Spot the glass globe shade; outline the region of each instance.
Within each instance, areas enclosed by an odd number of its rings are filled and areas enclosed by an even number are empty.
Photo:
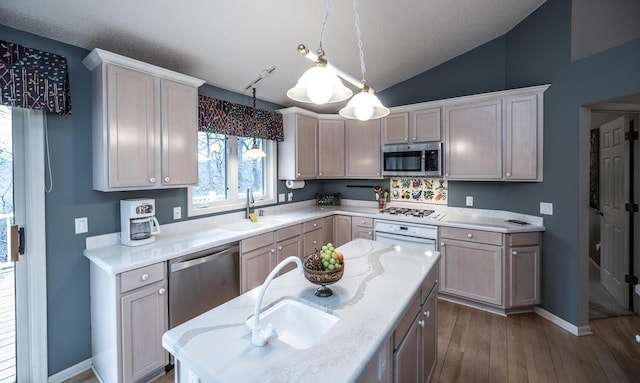
[[[314,103],[320,105],[327,103],[331,99],[332,93],[332,73],[325,66],[315,66],[306,71],[304,75],[307,77],[307,94],[310,100]]]

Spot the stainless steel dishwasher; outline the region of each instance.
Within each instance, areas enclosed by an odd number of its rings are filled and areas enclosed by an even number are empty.
[[[173,259],[168,262],[169,298],[169,329],[174,327],[225,302],[238,296],[240,291],[239,258],[239,246],[237,242],[229,245],[214,248]]]

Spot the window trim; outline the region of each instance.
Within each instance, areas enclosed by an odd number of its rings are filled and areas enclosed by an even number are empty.
[[[275,204],[277,201],[277,142],[272,140],[263,139],[263,149],[267,155],[265,159],[265,196],[255,196],[255,206],[263,206]],[[214,203],[207,207],[198,208],[193,203],[193,187],[188,187],[187,200],[187,216],[192,217],[232,211],[246,208],[246,202],[242,199],[227,200]],[[231,174],[237,174],[237,136],[227,136],[227,154],[228,180],[230,190],[236,190],[238,186],[238,180],[236,176],[231,177]]]

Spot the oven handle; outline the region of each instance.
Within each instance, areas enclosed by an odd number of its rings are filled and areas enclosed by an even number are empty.
[[[436,241],[435,239],[429,239],[409,236],[377,231],[374,235],[374,240],[377,240],[379,237],[391,239],[398,240],[398,242],[407,242],[424,244],[431,245],[435,247]]]
[[[176,272],[198,265],[214,261],[215,259],[228,253],[234,249],[234,247],[230,247],[220,251],[192,259],[180,262],[175,263],[170,265],[170,272],[172,273]]]

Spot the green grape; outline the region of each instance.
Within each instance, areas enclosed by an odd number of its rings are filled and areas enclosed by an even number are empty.
[[[327,245],[323,245],[321,249],[323,250],[323,251],[328,249],[328,246]]]
[[[333,264],[329,264],[327,268],[330,270],[334,270],[335,269],[335,265]]]
[[[329,261],[329,263],[335,265],[337,261],[335,258],[331,258]]]

